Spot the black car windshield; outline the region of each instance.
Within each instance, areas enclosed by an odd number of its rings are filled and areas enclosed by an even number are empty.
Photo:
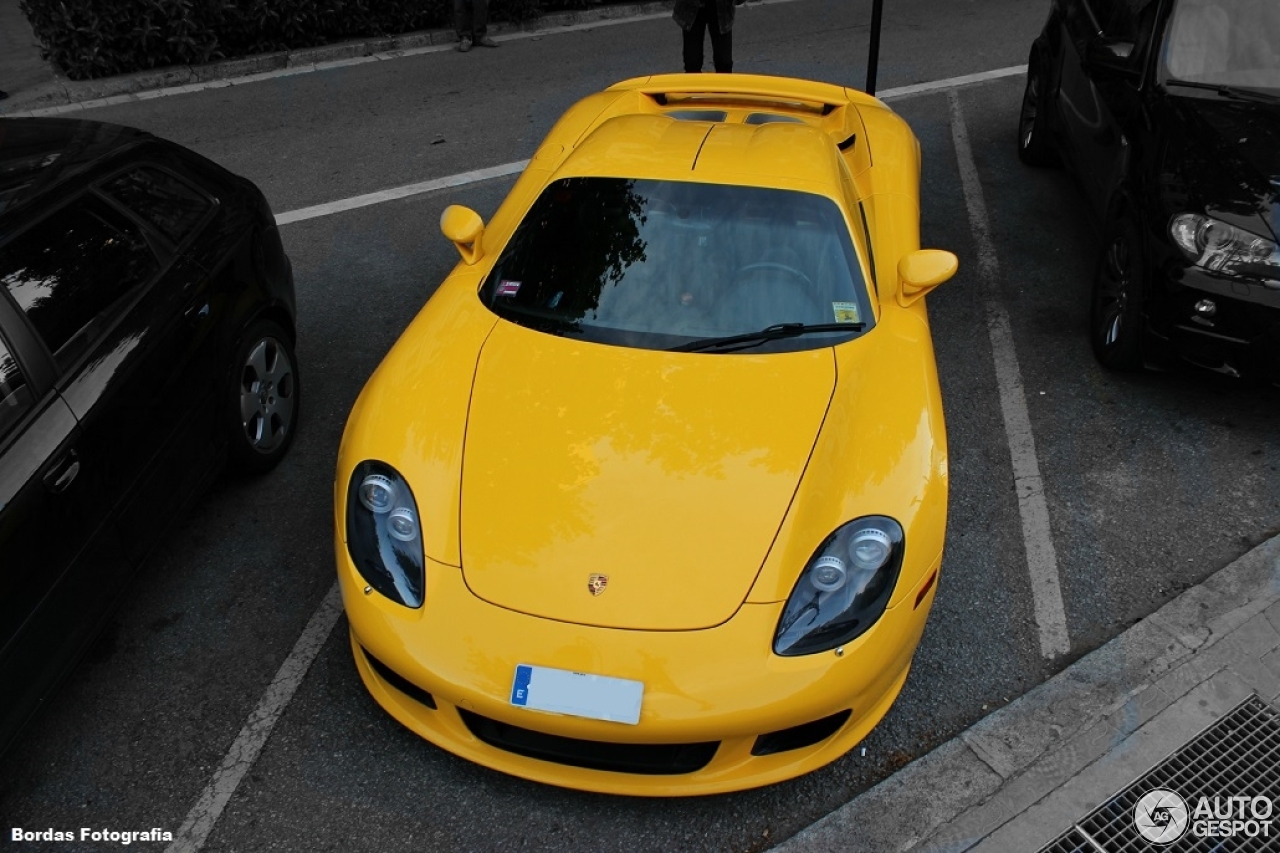
[[[832,199],[808,193],[746,186],[594,177],[557,180],[544,190],[510,240],[480,290],[482,301],[504,319],[547,333],[636,348],[669,349],[705,339],[755,332],[781,323],[820,326],[802,334],[768,335],[752,346],[717,351],[774,352],[818,348],[845,341],[871,327],[872,317],[867,289],[845,219]]]
[[[1171,81],[1184,81],[1221,87],[1254,90],[1270,94],[1280,94],[1280,2],[1276,0],[1178,0],[1168,26],[1161,56],[1163,75]]]

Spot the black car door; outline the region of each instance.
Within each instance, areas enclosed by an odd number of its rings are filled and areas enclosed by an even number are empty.
[[[184,345],[193,337],[193,329],[183,327],[184,289],[170,287],[170,275],[182,275],[182,263],[169,245],[154,236],[115,200],[95,189],[81,193],[0,249],[0,269],[10,294],[50,353],[59,374],[55,385],[81,426],[84,449],[98,461],[112,487],[112,506],[127,554],[137,563],[177,514],[190,494],[148,488],[158,480],[163,483],[177,479],[192,488],[202,467],[199,460],[172,460],[165,452],[188,413],[192,398],[173,393],[175,374],[182,374]]]
[[[109,499],[101,465],[85,451],[82,434],[70,409],[50,385],[53,372],[37,343],[31,340],[14,304],[0,291],[0,684],[4,684],[4,701],[0,703],[0,752],[4,749],[25,719],[51,694],[63,672],[96,631],[128,567],[108,517]],[[26,343],[22,359],[12,341]]]
[[[1068,36],[1063,42],[1063,66],[1061,70],[1060,112],[1068,140],[1072,162],[1088,197],[1100,217],[1105,216],[1113,194],[1127,172],[1134,121],[1140,121],[1143,65],[1158,0],[1069,0],[1074,12],[1063,17]]]
[[[1090,44],[1101,36],[1101,26],[1093,6],[1100,0],[1062,0],[1063,14],[1060,18],[1062,29],[1058,42],[1061,46],[1057,111],[1061,121],[1066,153],[1092,200],[1093,190],[1084,174],[1088,171],[1088,151],[1091,146],[1090,137],[1100,130],[1102,121],[1100,102],[1085,69],[1085,60]]]
[[[224,295],[216,292],[209,274],[184,251],[215,213],[217,202],[171,169],[149,161],[127,168],[98,183],[99,189],[142,223],[154,253],[161,258],[161,273],[132,310],[114,337],[139,335],[133,370],[141,372],[137,378],[122,380],[131,400],[129,418],[140,415],[155,422],[146,439],[152,446],[126,449],[115,438],[106,452],[122,465],[143,465],[140,481],[118,509],[117,522],[128,552],[136,561],[144,558],[179,509],[213,472],[216,456],[217,407],[225,381],[219,371],[217,326],[226,309]],[[86,418],[93,407],[96,379],[82,376],[67,387],[68,402]],[[129,428],[121,419],[108,415],[100,420]],[[174,505],[161,510],[156,506],[158,496]]]

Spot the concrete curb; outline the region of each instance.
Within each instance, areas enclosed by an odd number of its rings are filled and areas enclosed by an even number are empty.
[[[1257,547],[1033,690],[774,848],[783,853],[868,853],[967,850],[1040,805],[1078,776],[1127,750],[1130,763],[1136,758],[1135,742],[1153,740],[1151,723],[1172,716],[1164,713],[1188,696],[1203,708],[1207,697],[1223,693],[1222,703],[1253,691],[1271,703],[1280,698],[1280,539],[1279,535]],[[1067,827],[1044,826],[1043,815],[1036,812],[1036,830],[1046,843]],[[1020,837],[1019,850],[1031,833],[1023,826],[1001,835]],[[1115,789],[1091,792],[1103,798]],[[1118,760],[1106,768],[1114,776]],[[1148,765],[1133,769],[1134,779]]]
[[[0,103],[0,115],[32,111],[56,114],[56,107],[83,108],[86,102],[116,99],[132,95],[142,98],[157,90],[176,93],[186,86],[205,88],[213,81],[249,82],[257,76],[294,68],[314,70],[316,66],[335,67],[347,60],[389,59],[455,43],[456,37],[451,27],[387,37],[351,41],[311,48],[276,52],[195,66],[176,66],[86,81],[72,81],[57,73],[54,82],[20,93],[9,101]],[[494,22],[488,28],[489,34],[499,37],[663,13],[671,9],[674,0],[648,0],[648,2],[596,6],[589,9],[548,14],[522,23]]]

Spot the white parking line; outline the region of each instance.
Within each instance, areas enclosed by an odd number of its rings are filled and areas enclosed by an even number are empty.
[[[245,775],[256,761],[266,741],[331,632],[342,610],[338,585],[335,581],[241,730],[211,780],[164,853],[195,853],[203,847],[219,817]]]
[[[972,74],[883,90],[876,96],[885,101],[924,94],[953,90],[963,86],[990,81],[1007,77],[1025,75],[1028,67],[1024,64]]]
[[[493,167],[485,168],[385,190],[295,210],[276,215],[276,223],[280,225],[322,217],[345,211],[369,206],[451,187],[455,187],[521,172],[530,161],[522,160]]]
[[[1047,505],[1009,319],[999,294],[999,262],[989,230],[987,210],[958,95],[954,89],[948,93],[952,122],[953,138],[972,231],[977,244],[980,276],[983,286],[1001,408],[1011,453],[1014,478],[1023,531],[1024,543],[1042,655],[1049,659],[1069,652],[1070,644]]]
[[[444,177],[285,212],[276,216],[277,225],[283,225],[298,222],[448,188],[461,186],[493,178],[516,174],[523,170],[529,161],[522,160]],[[883,90],[878,96],[883,101],[953,90],[959,87],[1024,74],[1027,66],[1021,65],[974,74]],[[773,0],[780,3],[786,0]]]

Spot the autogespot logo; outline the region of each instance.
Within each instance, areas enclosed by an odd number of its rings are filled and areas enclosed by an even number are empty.
[[[1143,838],[1155,845],[1170,845],[1188,833],[1198,838],[1270,838],[1275,805],[1268,796],[1202,796],[1196,799],[1194,808],[1189,808],[1187,801],[1169,789],[1158,788],[1147,793],[1136,804],[1133,814],[1134,825]]]
[[[1144,839],[1154,844],[1162,845],[1171,844],[1183,836],[1187,829],[1189,821],[1189,814],[1186,803],[1180,795],[1167,789],[1155,789],[1144,795],[1135,806],[1133,817],[1135,826]]]

